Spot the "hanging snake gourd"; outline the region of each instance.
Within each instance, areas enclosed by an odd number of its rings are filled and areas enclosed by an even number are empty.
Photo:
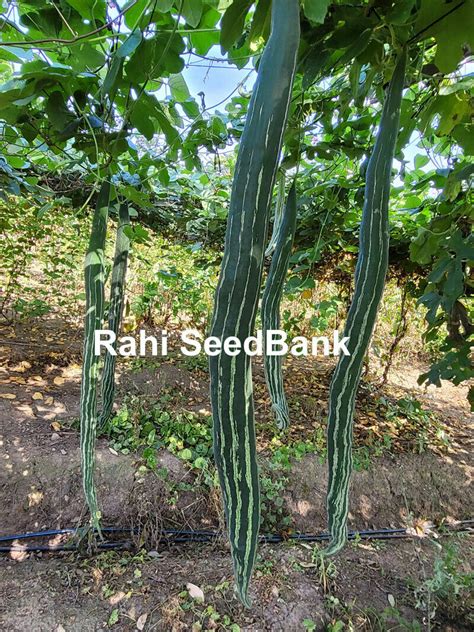
[[[120,329],[123,307],[125,282],[130,242],[129,238],[126,233],[126,229],[130,224],[128,203],[122,203],[119,207],[119,214],[113,267],[111,281],[111,288],[108,323],[108,328],[118,336]],[[112,412],[115,389],[115,376],[116,356],[108,353],[105,357],[102,379],[102,411],[98,424],[101,428],[108,420]],[[116,342],[111,346],[116,347]]]
[[[275,211],[273,230],[270,242],[269,243],[265,252],[265,257],[272,255],[275,249],[283,214],[285,203],[285,174],[281,172],[277,186],[277,197]]]
[[[289,263],[296,226],[296,185],[293,181],[287,200],[283,214],[279,223],[275,240],[275,248],[268,275],[262,300],[262,318],[264,338],[267,330],[278,330],[280,326],[280,304]],[[264,365],[265,377],[277,423],[278,428],[283,429],[287,428],[289,424],[289,410],[284,390],[282,370],[282,356],[271,356],[265,354]]]
[[[211,334],[222,340],[230,336],[236,337],[241,343],[253,333],[261,283],[269,210],[289,107],[299,41],[299,0],[274,0],[272,8],[272,31],[259,64],[258,75],[250,103],[237,159],[231,197],[223,260],[216,294]],[[249,605],[248,588],[256,554],[260,517],[259,485],[257,468],[251,363],[248,355],[241,350],[240,355],[230,356],[224,353],[210,358],[211,396],[213,415],[214,453],[221,486],[233,560],[237,593],[244,604]]]
[[[82,476],[84,492],[91,516],[91,524],[99,529],[100,514],[98,507],[94,480],[95,458],[95,447],[97,427],[97,389],[100,358],[94,354],[94,342],[95,330],[102,328],[102,324],[104,308],[104,284],[105,280],[104,255],[109,204],[110,200],[110,185],[109,181],[104,181],[99,192],[93,218],[89,243],[85,261],[85,270],[84,277],[85,281],[86,311],[84,325],[83,359],[80,404],[80,436]]]
[[[331,542],[326,551],[327,555],[335,553],[343,547],[347,539],[348,493],[352,466],[352,428],[355,399],[364,359],[375,323],[379,305],[383,292],[388,264],[389,244],[389,224],[388,209],[391,179],[391,170],[399,127],[400,109],[405,76],[407,53],[405,49],[400,55],[387,92],[374,148],[367,168],[364,206],[360,231],[360,248],[355,274],[355,291],[348,314],[344,335],[350,338],[347,345],[350,355],[341,357],[338,363],[331,382],[329,401],[328,436],[328,459],[329,473],[327,505]]]

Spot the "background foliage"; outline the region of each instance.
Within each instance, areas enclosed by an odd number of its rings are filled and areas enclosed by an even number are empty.
[[[213,60],[216,56],[240,68],[255,68],[269,32],[270,0],[197,0],[140,0],[125,2],[81,0],[3,1],[0,22],[1,183],[4,200],[2,225],[7,229],[20,220],[24,237],[15,245],[5,241],[6,274],[2,308],[38,316],[62,301],[56,280],[72,263],[67,249],[50,253],[45,282],[53,290],[49,295],[44,286],[28,304],[29,284],[13,299],[12,289],[19,280],[18,271],[31,258],[31,245],[52,230],[78,231],[78,218],[87,217],[101,179],[111,177],[117,200],[129,200],[134,222],[129,233],[136,247],[149,239],[148,227],[189,244],[202,271],[187,285],[196,320],[204,328],[206,317],[200,282],[210,293],[214,277],[207,272],[207,262],[219,262],[235,157],[250,97],[242,86],[218,108],[207,109],[203,97],[190,94],[183,72],[193,60]],[[473,376],[469,356],[472,331],[472,225],[473,85],[471,57],[474,28],[474,1],[450,2],[443,0],[366,0],[362,2],[307,0],[303,1],[302,40],[281,172],[290,176],[298,165],[298,228],[286,295],[310,301],[312,323],[322,325],[331,311],[342,318],[351,293],[367,161],[379,120],[383,90],[393,69],[393,49],[407,42],[411,50],[390,208],[391,225],[390,276],[426,309],[425,342],[433,357],[432,368],[420,378],[434,384],[445,378],[459,383]],[[152,272],[140,297],[131,299],[140,318],[148,315],[161,286],[172,296],[174,286],[187,282],[178,263]],[[317,285],[325,280],[337,284],[329,303],[311,304]],[[298,315],[287,313],[284,325],[297,328]]]

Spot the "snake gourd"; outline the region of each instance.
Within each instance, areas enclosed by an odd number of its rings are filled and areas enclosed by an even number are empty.
[[[365,356],[376,320],[379,305],[383,292],[388,264],[389,244],[389,220],[388,211],[392,165],[399,128],[400,109],[405,77],[407,51],[403,50],[398,60],[386,94],[380,123],[374,148],[367,167],[364,205],[360,230],[360,248],[355,274],[355,289],[344,333],[349,339],[347,345],[350,355],[340,357],[331,382],[329,400],[328,429],[328,461],[329,473],[327,503],[328,518],[331,541],[326,551],[327,555],[335,553],[343,547],[347,539],[348,496],[352,464],[352,430],[355,399]]]
[[[299,0],[273,0],[271,34],[261,58],[237,158],[230,203],[223,260],[215,298],[211,334],[222,340],[231,336],[242,342],[253,333],[260,291],[269,212],[290,102],[300,35]],[[260,519],[260,500],[256,448],[251,361],[246,353],[233,356],[222,353],[210,358],[211,398],[213,417],[214,454],[220,482],[233,560],[237,593],[244,604],[249,606],[248,589],[256,554]]]
[[[262,300],[262,318],[264,337],[266,331],[280,329],[280,304],[289,263],[296,226],[296,219],[297,211],[295,182],[293,182],[287,200],[277,231],[274,241],[275,247],[268,275]],[[284,390],[282,370],[282,358],[278,355],[265,355],[264,361],[265,377],[277,423],[279,429],[286,429],[289,424],[289,410]]]
[[[104,286],[105,280],[104,255],[111,188],[110,182],[105,180],[100,189],[93,217],[91,232],[87,253],[85,259],[84,275],[86,302],[86,310],[84,324],[83,358],[80,403],[80,435],[81,463],[83,487],[86,500],[91,516],[91,523],[95,528],[99,528],[100,517],[94,480],[95,460],[95,448],[97,429],[97,391],[99,375],[99,356],[95,356],[95,330],[101,329],[104,311]]]
[[[111,281],[110,300],[108,319],[108,328],[118,336],[122,317],[125,283],[130,242],[125,230],[130,224],[128,203],[122,203],[119,207],[119,211],[114,258]],[[111,415],[113,406],[115,390],[115,376],[116,356],[108,352],[105,358],[101,384],[102,410],[98,424],[100,428],[107,422]],[[116,347],[116,341],[112,345]]]

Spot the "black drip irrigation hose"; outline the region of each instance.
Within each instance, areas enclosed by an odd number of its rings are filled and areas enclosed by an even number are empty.
[[[73,536],[80,533],[80,530],[72,528],[49,530],[4,536],[0,536],[0,543],[14,542],[9,546],[0,546],[0,553],[19,552],[37,552],[74,551],[79,549],[76,543],[66,544],[61,543],[57,545],[18,544],[17,541],[65,535]],[[166,529],[161,532],[162,539],[169,544],[193,543],[208,543],[221,538],[223,534],[215,531]],[[355,531],[348,532],[348,540],[362,539],[372,540],[407,539],[417,535],[405,528],[386,528],[382,529]],[[326,533],[314,534],[285,534],[262,534],[259,539],[261,543],[302,542],[313,543],[326,541],[330,539],[330,534]],[[98,550],[123,549],[130,549],[133,545],[132,540],[120,540],[116,541],[104,541],[97,544]],[[474,528],[474,519],[460,521],[443,526],[447,531],[454,532],[469,531]],[[128,534],[139,534],[138,530],[125,527],[104,527],[100,530],[104,533],[115,534],[121,533]]]

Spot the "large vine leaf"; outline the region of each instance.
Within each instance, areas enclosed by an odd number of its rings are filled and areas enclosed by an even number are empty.
[[[209,7],[202,15],[199,25],[199,30],[195,33],[190,34],[189,38],[194,49],[199,55],[206,55],[212,46],[219,43],[219,33],[217,27],[214,32],[210,29],[215,28],[221,17],[221,13],[215,9]]]
[[[65,126],[71,114],[67,109],[63,94],[59,91],[54,91],[49,97],[46,106],[46,113],[50,122],[55,129],[62,130]]]
[[[182,4],[182,14],[186,21],[188,25],[194,28],[198,26],[202,15],[203,9],[203,4],[202,0],[184,0]]]
[[[104,0],[66,0],[67,4],[74,8],[83,18],[88,19],[94,17],[98,17],[103,18],[105,15],[105,8],[106,4]]]
[[[234,0],[232,4],[228,7],[222,19],[221,26],[220,40],[221,48],[225,51],[229,51],[236,42],[237,42],[243,31],[246,17],[252,4],[252,0]]]
[[[171,75],[168,81],[172,96],[176,101],[181,102],[187,101],[191,96],[188,87],[182,73],[177,74]]]
[[[181,55],[185,48],[184,42],[180,35],[176,33],[170,37],[168,34],[162,33],[152,38],[143,40],[136,49],[127,63],[125,69],[126,75],[133,83],[138,84],[151,79],[155,79],[159,77],[165,72],[173,74],[180,73],[184,66],[184,62]]]
[[[331,0],[304,0],[304,12],[307,18],[312,22],[316,24],[321,24],[324,22]]]
[[[271,15],[271,0],[259,0],[255,10],[250,31],[250,41],[256,41],[259,37],[267,38],[270,31]]]
[[[442,73],[449,73],[455,70],[467,51],[474,49],[474,0],[466,0],[454,3],[447,0],[422,0],[416,27],[416,31],[426,37],[435,37],[437,44],[437,50],[435,58],[435,64]]]
[[[157,1],[153,3],[156,7],[156,9],[164,13],[170,11],[173,6],[173,4],[175,4],[174,0],[155,0]],[[177,6],[179,6],[179,1]]]
[[[156,128],[153,118],[153,109],[149,107],[147,101],[143,99],[139,99],[133,106],[131,110],[130,119],[132,124],[140,133],[144,135],[147,140],[151,140],[155,134]]]
[[[150,3],[149,0],[136,0],[135,4],[128,3],[129,7],[126,7],[125,18],[125,22],[128,28],[133,29],[138,25],[139,18],[144,14]]]

